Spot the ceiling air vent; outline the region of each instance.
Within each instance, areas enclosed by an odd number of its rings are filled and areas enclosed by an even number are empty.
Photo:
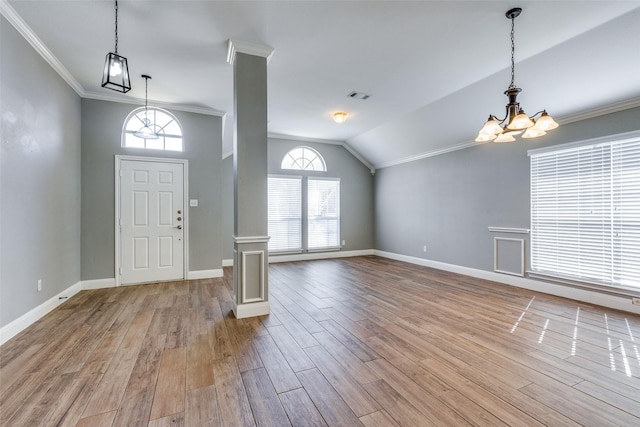
[[[366,99],[370,98],[371,95],[370,95],[360,92],[353,91],[348,94],[347,97],[355,99],[367,100]]]

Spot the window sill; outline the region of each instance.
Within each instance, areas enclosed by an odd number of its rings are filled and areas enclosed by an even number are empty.
[[[559,275],[555,275],[548,273],[543,273],[535,271],[527,271],[527,276],[532,279],[537,279],[549,282],[566,285],[577,288],[595,291],[611,295],[636,298],[640,297],[640,289],[623,286],[607,285],[594,282],[584,281]]]

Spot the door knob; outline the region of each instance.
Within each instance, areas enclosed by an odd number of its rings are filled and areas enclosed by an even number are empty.
[[[178,225],[176,228],[180,230],[182,229],[182,225]]]

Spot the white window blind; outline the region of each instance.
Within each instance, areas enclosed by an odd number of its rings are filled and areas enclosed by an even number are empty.
[[[613,286],[640,289],[640,137],[619,140],[531,154],[531,267],[534,272]]]
[[[270,176],[268,179],[268,232],[271,237],[268,245],[269,251],[302,251],[302,177],[282,177]]]
[[[339,179],[320,178],[314,178],[308,177],[308,240],[307,245],[309,250],[319,249],[336,248],[340,247],[340,183]]]

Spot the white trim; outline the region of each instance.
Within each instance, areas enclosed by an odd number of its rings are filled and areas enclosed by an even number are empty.
[[[148,103],[154,105],[152,106],[170,110],[180,111],[222,117],[226,114],[226,112],[212,108],[170,103],[170,102],[148,99]],[[113,102],[135,105],[140,105],[144,106],[145,102],[144,98],[138,98],[127,95],[120,95],[116,92],[110,93],[83,92],[81,95],[82,98]]]
[[[196,280],[203,279],[218,278],[223,277],[223,269],[209,269],[211,270],[206,270],[188,271],[187,276],[187,280]]]
[[[367,249],[365,250],[342,251],[320,252],[306,253],[302,254],[280,255],[271,253],[269,256],[269,263],[274,263],[298,261],[302,261],[326,259],[340,258],[362,256],[375,255],[375,249]]]
[[[0,329],[0,346],[42,318],[47,314],[62,304],[81,290],[81,282],[78,282],[24,314],[1,328]]]
[[[81,290],[90,290],[108,288],[116,287],[116,282],[115,278],[106,278],[102,279],[85,280],[81,281]]]
[[[114,231],[115,235],[115,260],[114,264],[115,286],[121,286],[121,276],[120,272],[121,264],[120,231],[119,227],[120,215],[120,174],[122,161],[133,161],[159,163],[169,163],[182,164],[183,168],[183,241],[183,274],[182,279],[187,279],[188,275],[189,255],[189,211],[187,202],[189,198],[188,190],[189,186],[188,178],[189,176],[187,159],[145,157],[124,155],[115,155],[115,174],[114,178],[115,186],[115,227]]]
[[[465,142],[458,144],[426,152],[421,153],[414,155],[402,158],[377,165],[377,169],[389,167],[411,162],[452,152],[472,147],[477,145],[486,144],[486,142],[478,142],[472,141],[470,142]]]
[[[524,277],[525,271],[525,240],[521,239],[498,237],[494,237],[494,271],[500,273],[513,275],[521,277]],[[520,243],[520,271],[514,271],[502,270],[498,268],[499,259],[498,244],[499,241],[514,241]]]
[[[232,267],[234,266],[234,262],[233,259],[223,259],[222,262],[222,267]]]
[[[568,114],[560,117],[557,122],[562,125],[575,122],[597,117],[605,115],[638,107],[640,106],[640,97],[633,98],[597,107],[572,114]]]
[[[233,65],[235,61],[236,53],[242,53],[266,58],[267,65],[271,59],[274,52],[274,48],[264,45],[247,42],[234,39],[228,39],[228,45],[227,62]]]
[[[254,251],[244,251],[241,253],[242,261],[241,259],[242,271],[242,303],[244,304],[264,301],[265,292],[264,291],[265,285],[264,266],[265,250],[256,250]],[[247,277],[246,266],[247,256],[258,256],[259,260],[259,290],[260,288],[259,296],[255,298],[247,298],[246,293],[247,286],[246,277]]]
[[[528,150],[528,156],[533,157],[541,154],[558,152],[562,152],[566,150],[570,150],[581,147],[602,144],[608,144],[614,142],[626,142],[640,138],[640,131],[632,131],[628,132],[603,136],[594,138],[567,143],[555,145]]]
[[[80,84],[49,49],[44,43],[12,7],[6,0],[0,0],[0,11],[7,20],[23,37],[34,49],[60,76],[78,95],[82,97],[86,93]]]
[[[234,234],[233,238],[235,243],[241,244],[260,243],[268,243],[270,236],[235,236]]]
[[[530,233],[530,229],[523,228],[507,227],[502,227],[489,226],[488,231],[492,232],[513,233],[522,234],[526,234]]]
[[[253,317],[267,315],[270,313],[270,306],[268,301],[261,302],[248,304],[242,304],[238,305],[234,302],[233,309],[234,314],[237,319]]]
[[[563,116],[555,119],[559,124],[563,125],[605,115],[638,107],[640,106],[640,97],[636,97],[630,99],[610,104],[573,114]],[[429,151],[387,162],[377,165],[376,168],[379,169],[398,165],[444,154],[483,144],[492,143],[490,142],[482,142],[468,141],[440,149]],[[547,147],[539,149],[543,150]]]
[[[447,271],[496,282],[544,293],[611,308],[633,313],[640,314],[640,306],[632,305],[632,297],[624,297],[611,295],[535,280],[528,278],[505,275],[498,273],[467,267],[435,261],[399,254],[383,251],[376,250],[375,255],[387,258]]]

